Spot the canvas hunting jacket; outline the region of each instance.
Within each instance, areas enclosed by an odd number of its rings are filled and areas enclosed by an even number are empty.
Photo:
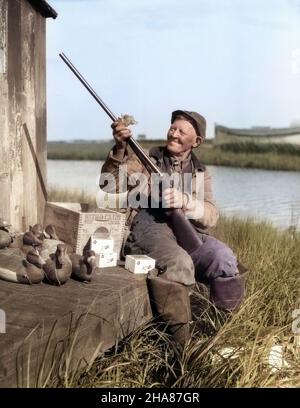
[[[211,228],[215,227],[219,217],[219,213],[215,201],[213,197],[211,177],[207,169],[198,159],[192,151],[189,160],[192,160],[192,181],[193,195],[195,191],[196,172],[202,172],[204,180],[204,195],[202,216],[198,218],[189,219],[199,232],[204,232]],[[101,173],[109,173],[114,176],[115,182],[116,180],[117,193],[122,193],[119,189],[119,175],[120,166],[126,166],[127,176],[129,177],[134,173],[143,173],[149,178],[149,174],[138,158],[133,152],[130,147],[126,145],[121,149],[114,146],[109,153],[107,158],[102,168]],[[150,149],[150,152],[146,151],[156,165],[160,168],[163,166],[164,155],[166,150],[165,147],[155,147]],[[128,209],[127,226],[129,226],[137,213],[137,209]],[[184,212],[189,211],[188,205],[184,211]],[[105,191],[105,187],[99,186]]]

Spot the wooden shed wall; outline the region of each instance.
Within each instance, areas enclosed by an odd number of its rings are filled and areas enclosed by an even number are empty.
[[[46,61],[45,31],[46,27],[46,21],[27,1],[7,0],[0,0],[0,142],[0,216],[6,219],[17,229],[22,230],[27,229],[29,225],[38,222],[42,222],[45,202],[42,184],[42,179],[46,186],[46,71],[45,65]],[[37,167],[41,173],[39,178]]]

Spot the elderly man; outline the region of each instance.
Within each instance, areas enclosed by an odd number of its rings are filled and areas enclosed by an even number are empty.
[[[160,205],[153,205],[154,201],[150,190],[146,207],[132,209],[128,221],[130,228],[130,234],[125,245],[125,253],[138,254],[147,254],[156,260],[157,274],[148,276],[148,284],[155,311],[163,318],[176,341],[181,344],[185,343],[190,337],[189,323],[191,319],[189,289],[198,281],[210,283],[215,295],[213,299],[218,307],[232,309],[240,303],[243,297],[243,283],[240,278],[237,260],[231,249],[221,242],[208,234],[208,229],[216,225],[218,218],[218,212],[212,193],[211,177],[205,167],[191,151],[205,141],[206,122],[203,116],[196,112],[177,110],[171,115],[171,125],[167,133],[167,146],[150,148],[149,155],[162,172],[170,176],[177,175],[182,182],[185,175],[191,175],[191,192],[182,191],[181,184],[163,189],[160,199]],[[114,138],[116,143],[103,165],[102,172],[115,175],[117,185],[121,166],[126,165],[128,178],[134,173],[146,173],[144,168],[134,153],[128,149],[126,141],[131,135],[131,130],[120,120],[112,124]],[[181,208],[186,217],[186,223],[193,226],[199,243],[193,254],[187,250],[188,244],[182,236],[178,240],[178,225],[173,225],[169,209]],[[202,194],[196,196],[195,182],[200,180]]]

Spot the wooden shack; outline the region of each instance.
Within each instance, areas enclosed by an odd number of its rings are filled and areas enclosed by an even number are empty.
[[[16,230],[26,230],[31,223],[42,222],[46,196],[47,135],[46,128],[46,17],[56,18],[57,14],[45,0],[0,0],[0,147],[0,216],[9,221]]]

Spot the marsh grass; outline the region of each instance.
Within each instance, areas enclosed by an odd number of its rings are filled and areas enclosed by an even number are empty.
[[[296,145],[288,143],[257,143],[249,141],[247,142],[242,142],[236,143],[238,142],[225,143],[218,145],[222,151],[230,151],[238,153],[242,152],[251,153],[275,153],[282,154],[295,155],[300,156],[300,145]]]
[[[233,151],[223,151],[219,146],[212,148],[202,148],[198,149],[197,154],[203,161],[206,165],[213,165],[244,168],[255,168],[268,170],[300,171],[300,155],[275,152],[247,152],[241,151],[237,152]]]
[[[299,280],[300,273],[299,234],[278,231],[268,224],[256,223],[252,220],[226,219],[222,218],[215,234],[225,240],[237,253],[241,262],[248,266],[249,270],[247,278],[247,298],[238,312],[228,314],[216,310],[200,287],[192,295],[194,325],[193,338],[181,353],[177,351],[168,335],[158,332],[154,325],[141,328],[125,341],[118,351],[97,359],[87,374],[83,373],[77,386],[84,387],[113,387],[117,386],[128,387],[221,387],[277,387],[300,386],[300,351],[294,343],[292,328],[292,311],[299,306],[300,285]],[[271,347],[278,344],[283,346],[285,360],[288,366],[281,368],[269,366],[269,356]],[[224,357],[224,347],[230,350],[229,356]]]
[[[87,191],[83,190],[77,190],[61,189],[54,187],[52,187],[48,189],[48,201],[55,202],[70,202],[85,203],[89,203],[94,204],[96,200],[96,197],[85,192]]]
[[[84,143],[86,142],[78,143],[52,142],[48,142],[47,147],[47,153],[48,159],[63,160],[104,160],[113,145],[113,140],[97,143]]]
[[[72,374],[72,380],[66,380],[70,374],[59,377],[65,380],[48,381],[48,386],[105,387],[272,387],[300,387],[300,347],[296,345],[297,338],[292,331],[293,311],[300,308],[300,233],[293,229],[281,231],[266,222],[257,222],[252,219],[241,220],[236,218],[221,217],[214,235],[229,245],[237,255],[240,262],[248,268],[247,277],[247,299],[236,313],[229,314],[217,310],[209,301],[206,288],[199,284],[191,297],[194,323],[192,338],[181,353],[174,345],[171,338],[153,322],[146,324],[121,341],[112,349],[102,354]],[[270,350],[273,345],[282,345],[286,367],[270,366],[269,359]],[[65,201],[69,201],[66,191],[61,197]],[[70,196],[77,200],[83,197],[79,196]],[[53,191],[50,196],[58,198]]]
[[[300,171],[300,150],[299,146],[288,144],[279,144],[255,143],[251,142],[243,143],[229,143],[218,145],[214,145],[211,141],[207,140],[200,148],[195,150],[195,154],[207,165],[215,165],[236,167],[249,168],[259,168],[269,170],[283,170]],[[76,143],[48,142],[48,159],[65,160],[105,160],[109,151],[114,144],[112,140],[98,143]],[[152,146],[165,145],[165,140],[150,140],[141,141],[142,147],[149,150]]]

